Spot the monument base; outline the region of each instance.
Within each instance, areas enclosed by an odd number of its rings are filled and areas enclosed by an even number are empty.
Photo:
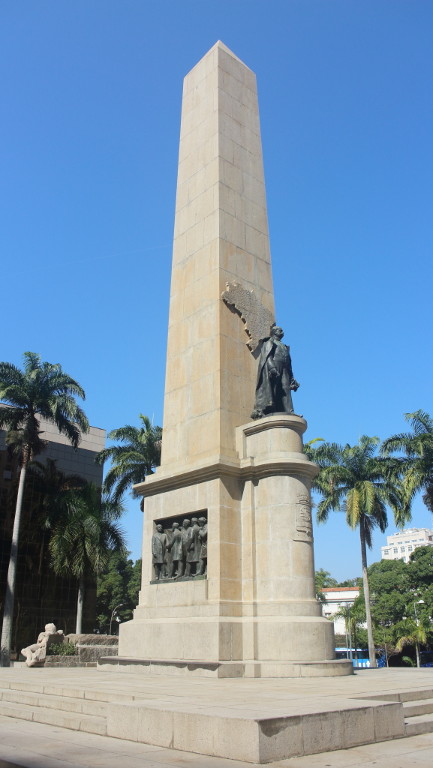
[[[302,435],[306,428],[306,421],[297,415],[277,414],[238,427],[236,431],[237,459],[221,459],[167,473],[162,467],[137,489],[145,496],[145,522],[143,554],[143,577],[139,604],[135,610],[133,620],[120,625],[118,665],[157,674],[195,674],[219,677],[311,677],[352,674],[351,663],[336,662],[333,624],[323,617],[315,593],[310,484],[318,469],[303,454]],[[150,546],[157,524],[170,543],[173,533],[172,520],[178,525],[203,516],[207,521],[207,577],[156,580]]]
[[[198,661],[142,659],[112,656],[114,657],[102,657],[98,662],[98,669],[105,671],[127,672],[134,674],[180,676],[192,676],[212,678],[309,678],[345,676],[353,673],[353,666],[350,660],[329,660],[309,662],[276,662],[272,661],[266,662],[249,661],[237,662],[208,662]]]

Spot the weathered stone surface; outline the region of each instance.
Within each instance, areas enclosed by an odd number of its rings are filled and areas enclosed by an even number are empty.
[[[222,294],[222,298],[224,302],[238,313],[245,325],[245,329],[248,335],[248,339],[247,344],[252,351],[255,351],[261,340],[269,336],[271,328],[274,322],[274,318],[273,313],[258,300],[256,295],[253,290],[248,290],[238,283],[227,283],[226,289]]]
[[[99,645],[110,646],[117,646],[119,639],[117,635],[91,634],[79,634],[71,633],[66,636],[66,640],[73,645],[80,645],[95,646]]]

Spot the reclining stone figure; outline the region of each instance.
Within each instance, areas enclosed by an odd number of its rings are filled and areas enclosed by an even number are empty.
[[[36,666],[43,666],[45,663],[47,649],[50,644],[57,643],[62,643],[64,639],[64,635],[63,630],[56,630],[56,627],[53,623],[45,624],[45,630],[38,635],[37,642],[21,650],[21,654],[25,657],[27,666],[31,667]]]

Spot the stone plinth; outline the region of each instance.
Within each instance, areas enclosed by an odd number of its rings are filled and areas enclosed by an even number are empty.
[[[142,659],[147,670],[151,660],[155,670],[159,661],[167,673],[167,662],[172,662],[176,671],[190,661],[195,672],[220,676],[308,676],[348,673],[351,662],[334,662],[333,625],[321,616],[321,608],[315,597],[313,549],[310,497],[310,482],[318,470],[302,453],[302,436],[307,424],[301,417],[280,414],[238,427],[236,434],[238,459],[229,463],[196,465],[195,470],[185,467],[176,474],[164,473],[162,468],[142,485],[141,491],[145,497],[145,519],[143,559],[143,584],[133,621],[121,625],[119,663],[128,658]],[[205,508],[208,516],[208,570],[206,579],[153,584],[152,560],[149,546],[155,521],[169,515],[191,517]],[[215,666],[211,671],[204,663]]]

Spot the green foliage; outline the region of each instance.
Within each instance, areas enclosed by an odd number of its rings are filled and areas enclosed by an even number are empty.
[[[47,655],[52,655],[71,656],[76,655],[76,646],[69,642],[60,643],[50,644],[47,648]]]
[[[3,619],[1,639],[1,664],[8,667],[11,643],[16,584],[17,562],[26,474],[28,465],[32,458],[44,449],[46,442],[41,436],[40,416],[55,425],[61,434],[65,435],[74,448],[78,446],[82,432],[88,432],[89,424],[84,412],[76,402],[75,397],[85,398],[84,390],[78,383],[62,370],[61,365],[42,362],[38,354],[27,351],[24,355],[23,371],[10,363],[0,362],[0,399],[8,405],[0,405],[0,428],[6,429],[6,444],[18,455],[21,465],[20,478],[16,501],[15,512],[7,580],[7,586],[3,610]]]
[[[96,458],[97,463],[102,464],[107,460],[111,460],[112,464],[104,480],[104,488],[107,493],[112,493],[113,501],[120,501],[126,490],[136,484],[144,481],[147,475],[152,474],[155,468],[160,462],[162,431],[161,427],[154,427],[146,416],[139,414],[142,426],[138,428],[130,425],[111,431],[108,436],[109,439],[119,441],[121,445],[115,445],[101,451]]]
[[[355,577],[351,579],[347,579],[338,583],[338,586],[343,587],[357,587],[359,588],[362,584],[362,578],[358,577]]]
[[[410,600],[410,583],[407,565],[401,560],[382,560],[372,565],[368,570],[372,616],[375,624],[389,625],[402,619],[406,613],[408,601]]]
[[[401,486],[403,493],[404,508],[407,514],[414,496],[419,490],[424,490],[423,500],[429,510],[433,513],[433,420],[428,413],[419,410],[412,413],[405,413],[405,419],[412,425],[412,432],[397,434],[384,441],[382,448],[382,455],[388,456],[395,453],[399,454],[400,470],[403,474]]]
[[[315,581],[316,591],[318,592],[330,587],[335,587],[339,585],[336,579],[332,577],[330,572],[323,569],[318,569],[320,570],[315,571]]]
[[[43,450],[45,443],[40,436],[40,416],[55,424],[60,432],[66,436],[74,447],[78,446],[82,432],[87,432],[89,428],[88,421],[83,411],[76,403],[75,396],[85,400],[84,390],[78,383],[62,370],[60,364],[43,363],[37,353],[25,352],[23,371],[9,363],[0,363],[0,399],[10,407],[0,406],[0,426],[7,431],[7,442],[29,458]]]
[[[101,498],[100,490],[93,483],[86,483],[83,487],[69,491],[64,510],[53,530],[49,545],[53,568],[56,573],[70,575],[80,579],[87,572],[99,573],[106,565],[112,552],[124,547],[124,534],[116,522],[123,511],[123,507],[108,497]]]
[[[139,590],[141,585],[141,560],[134,562],[129,559],[125,551],[119,551],[111,554],[106,566],[98,576],[97,585],[97,620],[99,628],[102,632],[108,632],[113,610],[118,606],[123,606],[115,612],[124,621],[130,619],[132,611],[138,603]]]
[[[407,564],[402,560],[385,560],[372,564],[368,570],[374,637],[376,646],[384,649],[388,657],[401,652],[403,648],[421,646],[433,641],[433,625],[429,619],[433,614],[433,586],[432,547],[422,547],[414,551],[411,561]],[[362,591],[355,603],[364,604]]]
[[[305,452],[309,459],[319,465],[320,471],[315,480],[313,487],[320,492],[322,498],[317,507],[317,518],[320,523],[326,521],[330,511],[344,511],[346,515],[346,522],[353,529],[358,528],[360,536],[362,567],[370,659],[374,667],[374,647],[372,621],[370,614],[366,548],[372,546],[372,532],[377,526],[383,533],[387,526],[386,504],[392,507],[395,515],[402,519],[401,500],[395,485],[398,461],[389,457],[377,456],[378,438],[363,435],[356,446],[325,443],[313,448],[312,444],[305,446]]]
[[[409,576],[412,586],[416,589],[422,589],[431,586],[433,583],[433,546],[423,546],[418,548],[417,548],[412,552],[408,566]]]

